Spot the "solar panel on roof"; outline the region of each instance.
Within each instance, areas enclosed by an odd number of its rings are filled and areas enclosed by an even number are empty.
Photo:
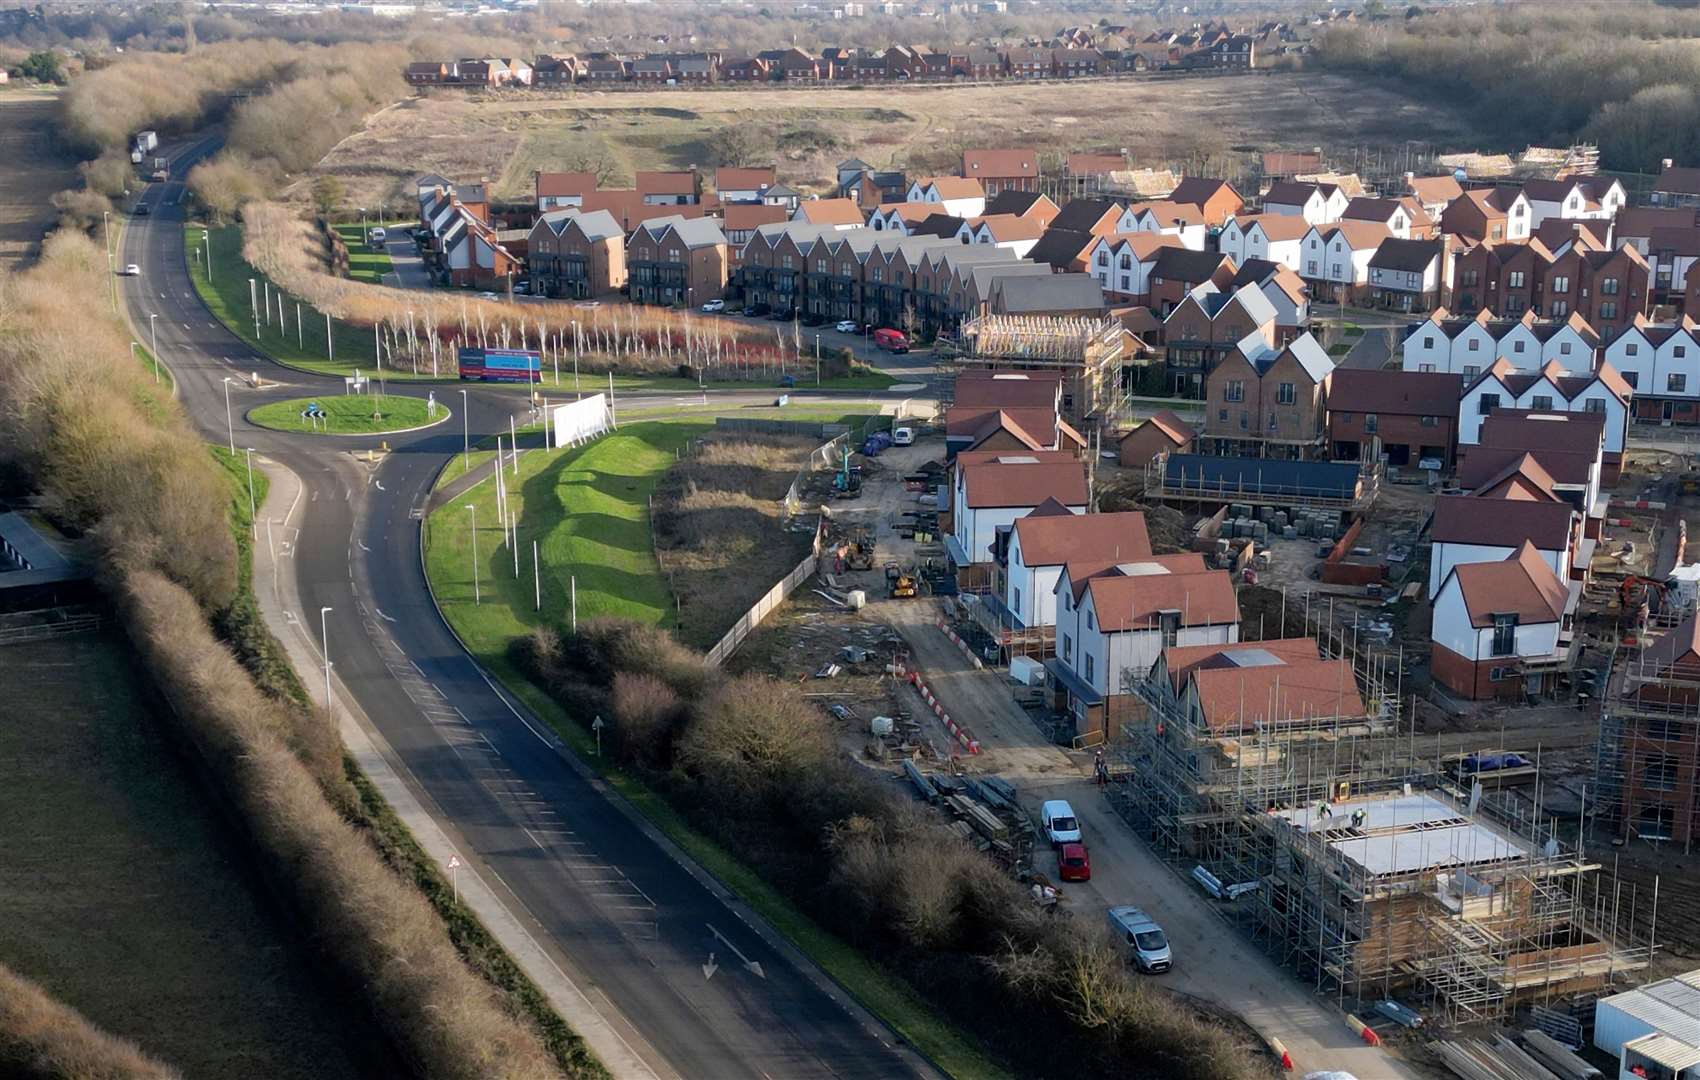
[[[997,463],[1005,464],[1026,463],[1038,463],[1038,458],[1029,455],[1027,456],[1001,456],[995,459]]]
[[[1265,649],[1258,649],[1236,650],[1225,654],[1226,659],[1235,666],[1246,667],[1285,666],[1285,661]]]
[[[1160,564],[1149,562],[1133,562],[1117,564],[1117,569],[1123,576],[1144,576],[1169,574],[1170,570]]]

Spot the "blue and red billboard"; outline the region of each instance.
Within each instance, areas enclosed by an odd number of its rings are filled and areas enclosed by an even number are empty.
[[[463,380],[536,383],[541,381],[541,352],[532,350],[462,347],[458,349],[459,378]]]

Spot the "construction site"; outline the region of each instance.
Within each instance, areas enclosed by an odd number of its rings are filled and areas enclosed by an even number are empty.
[[[956,364],[957,371],[995,368],[1001,371],[1057,371],[1062,377],[1061,418],[1080,430],[1115,427],[1126,402],[1125,369],[1143,363],[1146,346],[1115,319],[1057,316],[984,315],[968,320],[962,327]]]
[[[1204,661],[1195,672],[1158,669],[1129,688],[1143,708],[1113,744],[1112,806],[1163,856],[1188,872],[1222,912],[1277,960],[1349,1011],[1388,1001],[1450,1025],[1505,1021],[1524,1007],[1537,1006],[1568,1016],[1649,966],[1657,923],[1657,895],[1621,883],[1583,851],[1573,827],[1560,837],[1556,819],[1526,799],[1496,788],[1422,737],[1405,717],[1401,659],[1356,642],[1319,608],[1302,614],[1307,637],[1244,643]]]

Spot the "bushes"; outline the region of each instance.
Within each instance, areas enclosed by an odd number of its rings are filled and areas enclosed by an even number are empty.
[[[731,678],[709,668],[653,627],[595,619],[576,636],[545,629],[515,641],[510,651],[517,664],[585,723],[598,713],[611,722],[613,754],[659,789],[678,810],[831,930],[903,976],[937,1007],[1031,1074],[1050,1073],[1061,1059],[1074,1071],[1168,1080],[1223,1080],[1268,1075],[1257,1054],[1219,1025],[1137,979],[1098,922],[1059,920],[1040,912],[1021,888],[934,816],[894,797],[885,783],[840,755],[821,713],[796,687],[759,677]]]
[[[0,965],[0,1074],[21,1080],[173,1080],[179,1074],[142,1053],[134,1044],[97,1029],[76,1011],[48,996],[40,987]]]

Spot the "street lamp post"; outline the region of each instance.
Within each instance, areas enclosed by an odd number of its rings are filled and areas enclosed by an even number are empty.
[[[231,410],[230,389],[231,377],[225,376],[223,380],[227,410],[227,428],[229,449],[233,456],[235,452],[233,426],[233,415]]]
[[[326,619],[327,614],[335,609],[329,606],[321,606],[321,636],[326,698],[327,715],[332,714],[331,663],[328,652],[328,635]]]
[[[361,218],[361,241],[363,244],[367,242],[367,235],[366,218],[367,212],[365,207],[358,208]]]
[[[470,464],[469,421],[467,389],[460,389],[463,399],[463,472],[469,470]]]
[[[254,447],[246,447],[248,493],[250,505],[251,530],[253,538],[257,543],[257,516],[252,468],[252,455]]]
[[[479,587],[476,535],[476,510],[474,504],[464,504],[471,514],[471,536],[472,570],[475,595],[475,607],[481,603]]]
[[[151,345],[156,383],[160,382],[159,365],[160,361],[157,343],[157,313],[149,313]]]

